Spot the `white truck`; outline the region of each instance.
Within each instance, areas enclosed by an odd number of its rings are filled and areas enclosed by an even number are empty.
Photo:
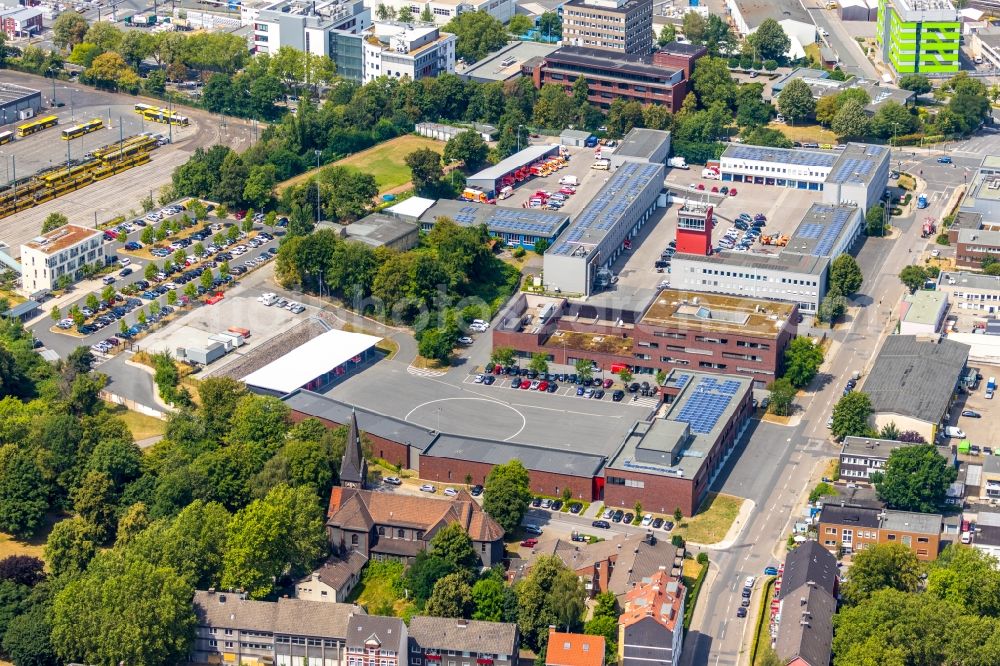
[[[579,179],[575,176],[563,176],[558,181],[560,185],[579,186]]]
[[[685,169],[685,170],[690,168],[687,164],[685,158],[677,156],[679,157],[673,157],[668,160],[668,166],[674,168]]]
[[[709,167],[702,170],[702,178],[713,180],[720,180],[721,176],[719,170],[714,167]]]

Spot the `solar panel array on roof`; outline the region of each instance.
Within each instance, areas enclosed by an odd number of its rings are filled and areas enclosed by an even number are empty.
[[[524,210],[506,209],[497,209],[489,217],[487,222],[488,226],[501,227],[514,233],[541,234],[550,234],[563,218],[557,215]]]
[[[690,393],[681,411],[674,419],[688,423],[692,432],[700,434],[709,434],[716,426],[720,418],[726,411],[741,386],[740,382],[733,380],[720,381],[713,377],[702,377]]]
[[[463,206],[455,216],[454,219],[457,224],[468,225],[475,223],[477,208],[473,206]]]
[[[581,212],[573,222],[569,232],[549,253],[556,255],[567,255],[572,253],[576,244],[593,231],[601,232],[592,242],[596,244],[618,222],[625,211],[660,170],[663,165],[628,162],[620,167],[592,201]]]
[[[813,256],[825,256],[830,253],[835,243],[840,236],[851,215],[851,211],[842,209],[834,209],[833,218],[830,222],[821,236],[817,245],[813,252]]]
[[[677,376],[674,385],[678,388],[683,388],[687,384],[691,377],[690,375],[685,374],[681,374]]]
[[[838,167],[831,177],[834,182],[844,182],[852,178],[863,180],[869,175],[874,168],[874,163],[870,160],[864,159],[850,158],[844,160]]]
[[[754,146],[742,145],[740,146],[729,146],[724,153],[724,157],[765,162],[780,162],[793,165],[823,167],[832,167],[839,154],[798,150],[769,148]]]
[[[820,233],[823,229],[823,225],[818,223],[804,223],[798,227],[795,233],[797,237],[808,239],[813,239],[818,238]]]

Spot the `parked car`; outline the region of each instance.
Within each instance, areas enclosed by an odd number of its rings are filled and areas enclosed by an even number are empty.
[[[764,569],[764,575],[769,576],[776,576],[778,573],[778,569],[773,566],[769,566]]]
[[[610,524],[605,520],[594,520],[592,523],[592,527],[603,529],[610,529]]]
[[[663,521],[664,522],[662,518],[657,517],[652,521],[651,526],[651,527],[655,529],[658,529],[663,525]]]
[[[436,493],[436,487],[431,484],[425,484],[420,487],[420,491],[425,492],[432,493]]]
[[[400,486],[403,483],[399,477],[394,476],[384,477],[383,482],[390,485]]]
[[[537,545],[539,539],[533,538],[529,538],[520,542],[520,546],[525,547],[531,548]]]
[[[614,512],[612,516],[612,520],[616,523],[621,523],[625,514],[624,511],[619,509]]]
[[[524,531],[530,534],[533,534],[538,536],[542,535],[543,532],[541,527],[534,524],[524,525]]]
[[[483,486],[478,484],[473,486],[470,490],[470,494],[475,497],[480,496],[483,492]]]
[[[741,606],[737,608],[736,615],[737,618],[746,618],[747,616],[747,608]]]
[[[446,487],[443,492],[443,494],[450,497],[454,497],[457,496],[458,492],[454,488],[450,487]]]
[[[963,417],[976,418],[981,418],[981,414],[973,410],[963,410],[961,414]]]

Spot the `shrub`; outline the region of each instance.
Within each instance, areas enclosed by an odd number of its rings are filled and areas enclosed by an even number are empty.
[[[773,71],[777,69],[778,65],[777,60],[769,59],[764,61],[763,65],[765,70],[769,71]]]
[[[674,534],[671,539],[671,544],[675,547],[679,548],[683,548],[685,544],[685,540],[678,534]]]
[[[519,246],[513,250],[512,255],[516,258],[521,258],[526,255],[526,251],[523,246]]]
[[[706,552],[701,552],[697,555],[696,560],[699,564],[703,566],[708,564],[709,558]]]
[[[728,64],[729,68],[734,69],[738,68],[740,65],[740,57],[733,56],[728,59]]]
[[[936,244],[944,246],[951,245],[947,233],[942,233],[937,236],[935,240]]]

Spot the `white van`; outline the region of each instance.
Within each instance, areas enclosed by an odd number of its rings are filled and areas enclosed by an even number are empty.
[[[965,438],[966,434],[960,428],[953,426],[947,426],[945,429],[945,433],[947,437],[952,438]]]
[[[610,160],[600,159],[594,162],[591,167],[592,169],[601,170],[610,170]]]
[[[560,185],[579,186],[579,179],[575,176],[563,176],[558,181]]]

